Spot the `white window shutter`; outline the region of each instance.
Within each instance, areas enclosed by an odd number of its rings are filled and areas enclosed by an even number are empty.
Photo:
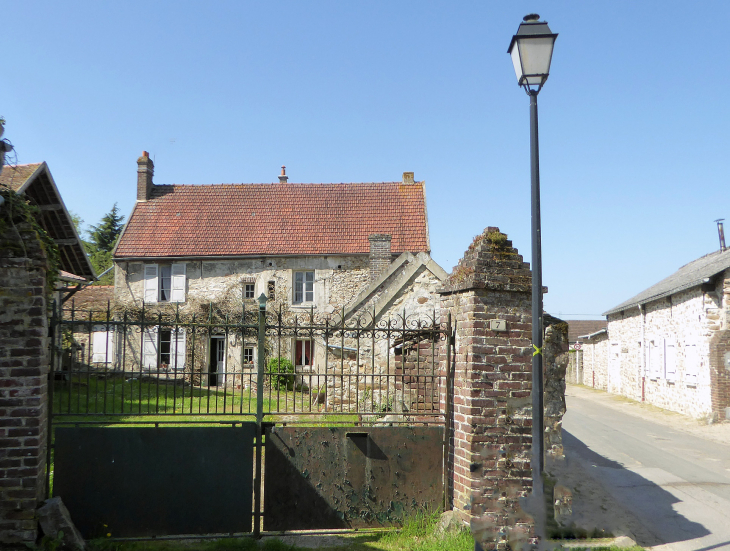
[[[184,328],[179,328],[173,332],[171,340],[171,363],[170,367],[174,370],[181,372],[183,371],[185,366],[186,346],[186,337]]]
[[[158,356],[158,350],[157,327],[144,329],[143,340],[143,367],[151,369],[157,368]]]
[[[672,339],[665,339],[665,374],[667,381],[674,382],[676,378],[676,360],[677,356],[676,351],[676,342]]]
[[[105,331],[94,331],[92,339],[92,363],[108,363],[112,361],[113,339],[113,333]]]
[[[158,264],[146,264],[144,267],[144,301],[147,303],[156,303],[158,300]]]
[[[685,376],[685,385],[696,385],[700,364],[700,360],[696,344],[690,343],[685,344],[685,356],[684,360]]]
[[[171,298],[170,302],[185,302],[186,278],[186,263],[173,263],[171,273]]]

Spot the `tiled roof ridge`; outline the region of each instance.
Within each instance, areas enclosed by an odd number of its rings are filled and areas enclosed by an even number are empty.
[[[35,166],[39,166],[45,162],[46,161],[40,161],[42,162],[28,163],[22,163],[11,165],[5,165],[4,169],[5,168],[15,168],[20,167]]]
[[[317,185],[399,185],[414,186],[425,182],[419,181],[413,183],[405,184],[399,181],[389,182],[382,182],[289,182],[285,183],[277,182],[261,182],[257,183],[253,182],[239,183],[218,183],[196,184],[154,184],[154,187],[174,187],[197,188],[221,186],[247,186],[251,185],[272,186],[278,186]]]

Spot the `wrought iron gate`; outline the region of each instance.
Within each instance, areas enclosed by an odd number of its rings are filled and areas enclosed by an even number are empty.
[[[165,521],[121,524],[111,535],[166,535],[191,533],[260,531],[262,518],[265,530],[370,526],[395,523],[414,506],[441,507],[443,500],[443,466],[448,455],[443,429],[449,406],[451,349],[446,336],[451,335],[451,319],[418,319],[402,314],[376,319],[374,315],[296,313],[266,310],[247,301],[232,312],[211,304],[191,314],[176,306],[157,305],[154,311],[143,305],[139,311],[124,310],[97,312],[76,310],[73,305],[54,315],[49,418],[55,441],[55,458],[49,446],[49,474],[53,471],[53,493],[65,497],[74,516],[84,516],[83,503],[99,511],[112,506],[77,495],[79,477],[94,475],[98,492],[125,497],[125,507],[141,507],[149,487],[176,503],[207,500],[196,488],[229,509],[226,517],[214,505],[195,509],[199,523]],[[329,513],[283,521],[285,496],[277,485],[286,475],[298,492],[328,503]],[[253,503],[238,499],[235,506],[212,490],[222,484],[247,494]],[[428,469],[419,464],[421,487],[402,484],[417,458],[428,462]],[[334,463],[346,461],[341,471],[318,476],[307,465]],[[93,536],[105,522],[92,515],[80,525]],[[131,478],[139,481],[137,493],[124,488]],[[117,499],[115,518],[127,518]],[[267,492],[262,504],[262,471],[271,475],[263,482]],[[200,470],[199,465],[220,461],[217,468]],[[135,465],[138,471],[125,470],[117,461]],[[222,461],[225,448],[236,461]],[[164,509],[165,503],[157,499],[153,508]],[[205,456],[202,449],[219,450]],[[352,490],[336,490],[345,483]]]

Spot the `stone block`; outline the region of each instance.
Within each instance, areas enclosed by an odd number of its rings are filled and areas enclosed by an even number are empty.
[[[38,519],[43,533],[53,539],[58,538],[61,531],[63,532],[61,537],[63,550],[72,551],[85,551],[87,548],[86,542],[76,528],[72,521],[69,513],[62,501],[61,497],[54,497],[45,501],[43,506],[38,509]]]

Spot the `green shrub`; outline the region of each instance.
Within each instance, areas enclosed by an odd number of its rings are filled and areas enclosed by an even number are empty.
[[[280,357],[275,358],[271,358],[267,364],[267,373],[269,377],[272,388],[281,389],[292,390],[294,386],[295,375],[294,377],[295,369],[290,360]]]

